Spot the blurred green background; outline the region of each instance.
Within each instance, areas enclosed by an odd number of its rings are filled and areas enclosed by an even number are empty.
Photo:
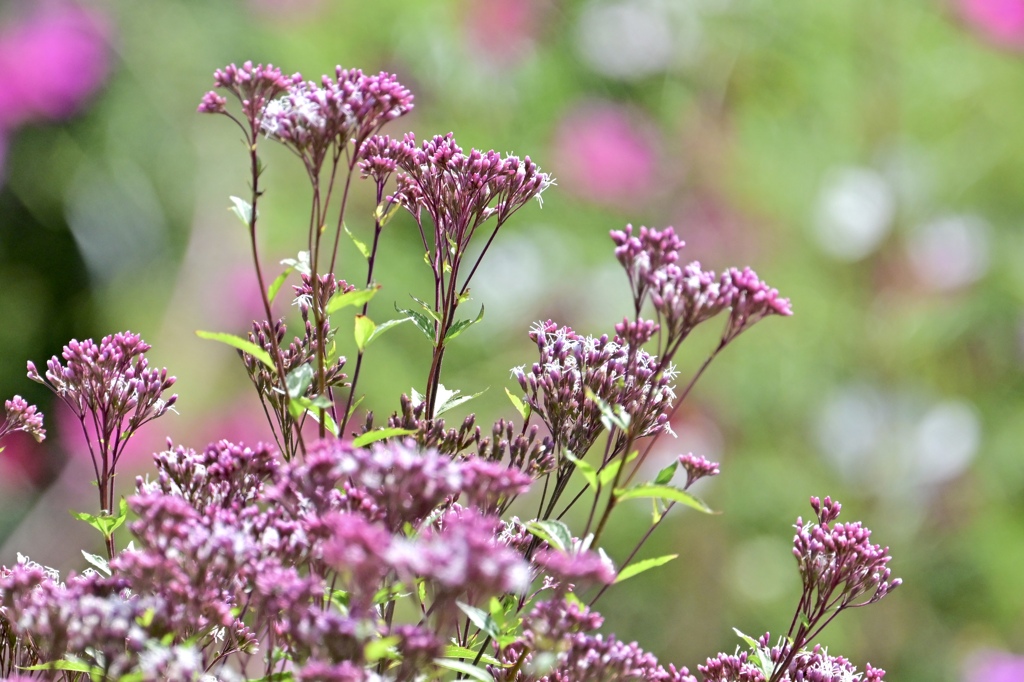
[[[251,59],[314,78],[338,65],[393,72],[416,94],[416,111],[384,132],[454,133],[462,145],[528,155],[559,179],[539,207],[531,204],[505,227],[473,292],[488,316],[455,344],[442,381],[466,392],[489,391],[471,405],[484,422],[514,414],[503,396],[510,367],[534,361],[528,324],[549,317],[586,333],[603,334],[628,311],[628,293],[606,233],[627,223],[676,227],[688,243],[688,257],[715,269],[748,264],[793,301],[794,318],[768,320],[730,347],[699,383],[674,426],[680,439],[662,443],[663,461],[688,450],[721,462],[723,473],[698,491],[721,516],[673,512],[641,556],[680,552],[681,560],[625,583],[599,604],[608,630],[689,668],[739,643],[732,631],[783,633],[800,590],[789,546],[796,515],[808,516],[810,494],[842,499],[847,520],[862,520],[893,553],[892,568],[906,585],[880,604],[842,617],[822,639],[833,653],[886,668],[894,681],[1024,680],[1024,663],[999,652],[1024,652],[1024,174],[1024,0],[747,0],[374,0],[192,0],[67,2],[26,0],[0,8],[0,399],[20,392],[47,412],[50,437],[42,446],[12,437],[0,459],[0,563],[11,564],[19,551],[64,570],[81,569],[79,529],[65,510],[91,508],[90,470],[73,431],[42,389],[24,378],[25,359],[41,364],[68,340],[132,329],[152,344],[151,360],[178,376],[179,412],[149,427],[120,483],[125,493],[167,436],[196,448],[215,438],[258,438],[260,410],[232,351],[194,337],[196,328],[243,333],[259,309],[245,231],[228,211],[230,194],[246,195],[246,153],[228,121],[194,113],[216,67]],[[305,238],[308,189],[298,164],[284,149],[264,145],[268,170],[261,222],[265,267],[296,254]],[[383,418],[411,387],[423,388],[428,348],[416,331],[400,328],[373,347],[362,378],[368,406]],[[414,226],[403,217],[386,228],[378,323],[411,292],[426,299],[428,279]],[[641,505],[620,515],[606,546],[621,561],[649,520]],[[719,332],[715,322],[680,358],[683,378],[698,366]],[[368,235],[373,199],[363,185],[348,216],[353,232]],[[348,244],[339,275],[361,284],[366,266]]]

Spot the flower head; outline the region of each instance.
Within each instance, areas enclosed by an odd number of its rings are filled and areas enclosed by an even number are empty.
[[[5,401],[6,418],[4,422],[0,424],[0,438],[12,432],[21,431],[29,434],[38,442],[43,442],[46,433],[43,427],[43,414],[39,412],[36,406],[28,404],[21,396],[16,395],[11,399]]]

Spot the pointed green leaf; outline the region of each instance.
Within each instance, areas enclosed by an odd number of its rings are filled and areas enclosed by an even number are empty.
[[[384,205],[388,202],[384,201],[379,204],[375,209],[373,215],[375,222],[381,227],[387,225],[401,207],[400,203],[396,201],[391,202],[389,206]]]
[[[327,314],[331,314],[345,307],[360,306],[370,301],[380,288],[380,285],[373,285],[368,288],[336,293],[328,302],[326,309]]]
[[[515,395],[506,387],[505,391],[513,405],[525,422],[528,421],[531,413],[531,407]]]
[[[445,388],[443,384],[439,384],[437,392],[436,403],[433,417],[438,416],[458,406],[483,394],[487,389],[472,395],[466,396],[460,396],[461,391],[457,389],[450,391]]]
[[[309,251],[299,251],[296,258],[281,259],[280,264],[295,270],[301,275],[309,276],[311,273]]]
[[[276,367],[269,353],[259,346],[252,342],[237,336],[226,333],[210,332],[197,330],[196,335],[204,339],[217,341],[233,347],[246,353],[252,356],[261,362],[273,372],[276,372]]]
[[[413,429],[391,428],[385,428],[366,432],[353,439],[352,446],[357,448],[364,447],[374,442],[388,438],[415,434],[417,431]]]
[[[615,459],[600,470],[597,477],[601,487],[605,487],[614,480],[620,469],[623,463],[623,459]]]
[[[315,372],[310,363],[306,363],[290,371],[286,377],[286,384],[289,396],[296,398],[304,395],[312,382]]]
[[[84,550],[81,550],[82,554],[88,563],[94,567],[102,574],[107,577],[111,577],[111,572],[107,560],[101,556],[89,553]]]
[[[410,294],[410,297],[425,310],[430,317],[434,320],[439,323],[441,322],[441,317],[439,313],[433,309],[434,308],[424,301]]]
[[[271,284],[268,288],[268,298],[269,302],[273,302],[281,287],[282,287],[288,276],[293,271],[294,265],[284,270]]]
[[[479,652],[473,649],[453,644],[448,644],[444,650],[444,658],[467,659],[475,660]],[[500,661],[492,656],[484,654],[480,656],[480,661],[486,664],[493,665],[501,665]]]
[[[435,338],[434,323],[424,315],[415,311],[408,309],[404,309],[398,308],[396,303],[395,309],[399,313],[411,317],[417,328],[433,343]]]
[[[445,344],[457,337],[467,328],[481,321],[484,315],[484,306],[481,306],[481,310],[476,318],[472,320],[459,320],[455,322],[446,334],[443,341]]]
[[[606,401],[592,391],[589,387],[585,387],[585,392],[586,398],[594,402],[598,407],[601,413],[601,423],[610,431],[614,426],[624,432],[628,431],[631,417],[625,410],[622,405],[611,405]]]
[[[366,341],[365,345],[368,346],[385,332],[398,325],[403,323],[413,321],[413,317],[406,317],[402,318],[389,320],[375,326],[372,332]]]
[[[457,605],[467,616],[474,625],[489,636],[496,639],[499,635],[499,632],[495,622],[487,612],[460,601],[456,601]]]
[[[364,351],[376,327],[373,321],[368,317],[364,315],[356,315],[354,323],[354,337],[357,348],[360,353]]]
[[[567,459],[574,464],[576,468],[581,474],[590,487],[596,490],[598,489],[598,482],[597,473],[595,469],[591,464],[576,457],[567,450],[564,454]]]
[[[633,563],[619,571],[619,573],[615,580],[615,585],[646,571],[666,564],[680,556],[677,554],[670,554]]]
[[[640,498],[652,498],[668,502],[676,502],[705,513],[711,514],[716,513],[699,499],[680,489],[668,485],[643,484],[627,489],[618,489],[613,492],[619,501]]]
[[[436,658],[433,662],[437,666],[451,670],[462,674],[480,682],[494,682],[494,678],[485,670],[460,660],[447,658]]]
[[[679,461],[677,459],[659,471],[653,482],[656,485],[664,485],[669,483],[673,477],[679,465]]]
[[[345,224],[344,230],[356,247],[366,260],[369,260],[370,254],[369,250],[365,243],[356,238]]]
[[[572,534],[567,525],[562,522],[554,520],[532,520],[525,524],[527,531],[546,542],[552,547],[561,551],[568,551],[572,546]]]
[[[233,205],[230,210],[237,216],[246,227],[249,227],[252,221],[252,207],[250,203],[236,196],[230,196],[230,199]]]
[[[88,674],[102,674],[102,669],[79,660],[60,660],[51,662],[38,664],[30,666],[21,666],[20,669],[25,670],[58,670],[85,673]]]

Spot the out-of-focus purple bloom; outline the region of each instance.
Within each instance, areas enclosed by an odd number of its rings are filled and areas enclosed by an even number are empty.
[[[553,155],[561,183],[570,192],[591,202],[621,206],[639,206],[652,197],[661,184],[658,179],[659,165],[656,139],[653,125],[639,120],[637,114],[618,105],[606,102],[583,105],[571,111],[562,121],[555,134]]]
[[[963,682],[1018,682],[1024,679],[1024,656],[1011,654],[1010,652],[989,650],[976,652],[970,656],[964,670]]]
[[[996,46],[1016,50],[1024,50],[1024,0],[958,0],[960,14],[967,23],[985,39]]]
[[[482,3],[470,3],[463,8],[462,14],[468,46],[474,53],[499,66],[511,66],[526,56],[530,51],[544,22],[544,16],[548,3],[543,0],[492,0]]]
[[[110,54],[108,46],[112,31],[107,19],[99,13],[70,2],[44,3],[33,12],[0,30],[0,134],[35,119],[62,119],[75,114],[106,80],[110,67]]]
[[[5,401],[6,418],[4,422],[0,424],[0,438],[15,431],[21,431],[30,435],[38,442],[42,442],[45,438],[46,432],[43,426],[43,414],[39,412],[36,406],[28,404],[21,396],[16,395],[11,399]]]

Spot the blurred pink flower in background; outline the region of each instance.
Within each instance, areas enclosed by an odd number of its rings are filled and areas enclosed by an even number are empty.
[[[631,109],[609,102],[591,102],[576,107],[565,116],[556,130],[553,148],[553,172],[564,189],[582,198],[599,204],[632,207],[642,204],[657,192],[658,185],[658,162],[657,143],[653,124],[644,121]]]
[[[970,26],[984,38],[997,46],[1019,50],[1024,50],[1024,0],[958,0],[960,15]]]
[[[1024,678],[1024,657],[997,650],[978,651],[970,656],[965,667],[964,682],[1021,682]]]
[[[508,66],[520,60],[531,51],[544,18],[544,11],[549,4],[548,0],[467,0],[462,9],[466,39],[470,50],[487,58],[499,65]]]
[[[110,55],[107,44],[111,33],[109,22],[100,14],[69,2],[39,2],[30,13],[23,15],[7,15],[0,19],[0,169],[2,164],[8,136],[19,126],[37,120],[60,120],[75,114],[106,80],[110,70]]]

